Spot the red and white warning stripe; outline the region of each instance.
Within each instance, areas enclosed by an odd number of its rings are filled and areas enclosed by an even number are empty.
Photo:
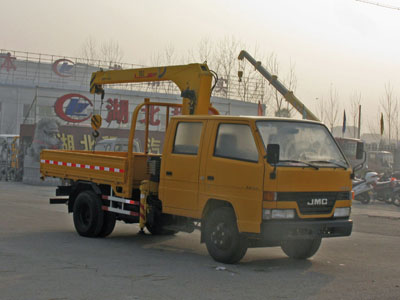
[[[78,168],[82,168],[96,170],[104,171],[108,172],[119,173],[123,173],[126,171],[125,170],[117,168],[107,167],[101,166],[97,166],[85,164],[81,164],[68,162],[56,161],[50,160],[46,160],[42,159],[41,162],[41,163],[45,164],[49,164],[54,165],[71,167]]]
[[[125,210],[111,207],[108,207],[103,205],[101,210],[108,211],[122,214],[134,216],[139,216],[139,214],[138,212],[130,211]]]
[[[136,201],[123,198],[113,196],[101,195],[102,199],[106,200],[115,201],[123,203],[135,205],[139,205],[139,201]]]

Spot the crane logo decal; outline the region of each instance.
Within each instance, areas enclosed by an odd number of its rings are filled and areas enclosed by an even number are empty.
[[[159,73],[158,78],[162,78],[165,74],[167,70],[167,67],[163,67],[165,68],[161,71],[161,69],[159,69]]]
[[[134,74],[134,78],[137,79],[142,79],[153,78],[158,77],[156,78],[161,79],[165,74],[167,70],[167,67],[164,67],[164,69],[160,68],[159,67],[158,72],[150,72],[146,74],[144,70],[140,70],[139,69],[138,74]]]
[[[54,105],[56,115],[66,122],[77,123],[83,122],[89,119],[92,115],[88,108],[93,107],[92,102],[86,97],[80,94],[75,94],[67,94],[57,99]]]

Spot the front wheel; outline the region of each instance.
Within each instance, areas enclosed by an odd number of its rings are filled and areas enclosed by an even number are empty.
[[[281,242],[281,248],[286,255],[291,258],[298,259],[306,259],[312,257],[318,250],[320,246],[321,242],[321,238],[316,238],[312,239],[291,239],[285,240]]]
[[[238,230],[236,222],[236,217],[233,209],[229,207],[221,207],[213,211],[205,220],[204,233],[205,241],[207,249],[212,258],[217,261],[223,263],[232,264],[241,260],[244,256],[247,250],[247,240],[241,236]]]

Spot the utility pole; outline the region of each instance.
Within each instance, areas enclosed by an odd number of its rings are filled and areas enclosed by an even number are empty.
[[[391,5],[383,4],[378,2],[374,2],[365,0],[355,0],[355,1],[364,3],[377,6],[390,9],[399,10],[400,10],[400,7],[393,6]]]
[[[359,109],[358,120],[358,139],[360,139],[361,125],[361,105],[359,105]]]

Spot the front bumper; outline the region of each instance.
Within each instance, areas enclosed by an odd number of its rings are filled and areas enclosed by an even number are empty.
[[[338,219],[334,220],[307,220],[291,221],[287,220],[271,221],[264,221],[261,225],[261,234],[262,240],[269,241],[279,241],[292,238],[313,238],[322,237],[320,238],[333,237],[350,236],[352,231],[353,221],[348,219]]]

